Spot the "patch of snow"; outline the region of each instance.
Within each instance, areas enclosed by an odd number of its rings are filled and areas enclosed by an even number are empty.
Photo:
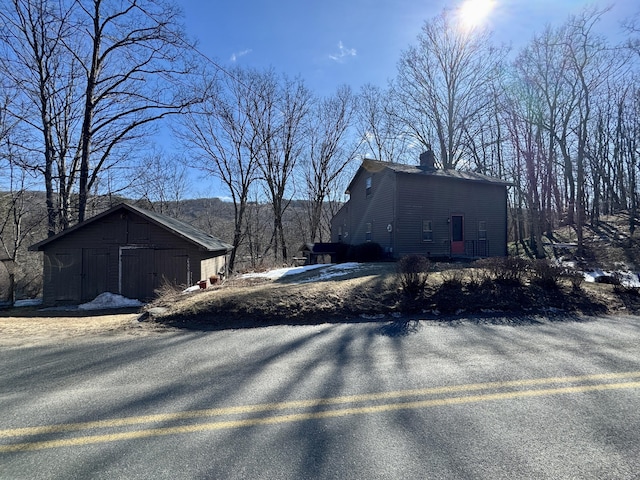
[[[640,288],[640,281],[637,274],[627,271],[623,271],[616,274],[620,280],[622,286],[629,288]]]
[[[92,301],[78,306],[78,310],[89,310],[110,309],[132,307],[138,307],[143,305],[139,300],[131,299],[112,293],[106,292],[99,295]]]
[[[258,273],[248,273],[241,276],[243,278],[265,278],[275,280],[287,276],[303,273],[320,268],[326,268],[321,274],[310,279],[305,280],[299,283],[304,283],[325,280],[337,276],[343,275],[349,271],[358,268],[361,264],[353,262],[348,263],[338,264],[321,264],[282,268]]]
[[[333,264],[327,267],[319,276],[308,279],[299,283],[306,283],[326,280],[335,277],[341,276],[346,274],[352,271],[356,270],[362,266],[361,264],[354,262],[347,262],[349,263],[337,264]]]
[[[594,269],[594,270],[583,272],[584,277],[586,282],[592,283],[596,282],[598,278],[608,275],[603,271],[599,269]]]
[[[373,320],[381,319],[385,318],[385,315],[381,313],[377,314],[361,314],[360,317],[364,319]]]
[[[267,272],[255,272],[244,274],[240,278],[257,278],[278,279],[284,276],[299,274],[308,271],[326,266],[326,264],[317,264],[315,265],[310,265],[295,267],[288,267],[266,271]]]
[[[41,298],[37,298],[35,299],[30,299],[16,300],[13,305],[15,307],[37,306],[42,304],[42,300]]]
[[[183,290],[182,293],[189,293],[198,291],[202,290],[199,285],[194,285]]]
[[[611,282],[607,282],[607,279],[615,279],[620,282],[620,285],[629,288],[640,288],[640,281],[638,274],[628,271],[620,271],[612,272],[595,269],[583,273],[586,282],[594,283],[613,283]]]

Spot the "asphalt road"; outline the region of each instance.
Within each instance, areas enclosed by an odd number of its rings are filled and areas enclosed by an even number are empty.
[[[640,479],[640,317],[612,317],[579,321],[552,321],[512,326],[465,321],[451,325],[423,322],[405,331],[385,322],[301,327],[285,326],[234,331],[159,333],[142,337],[120,336],[70,340],[64,343],[0,349],[0,479],[396,479],[400,478],[459,479],[570,479]]]

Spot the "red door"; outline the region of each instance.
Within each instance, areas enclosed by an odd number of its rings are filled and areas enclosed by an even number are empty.
[[[464,224],[462,215],[451,215],[451,254],[464,254]]]

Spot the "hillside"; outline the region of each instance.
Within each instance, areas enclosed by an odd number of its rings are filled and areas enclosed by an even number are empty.
[[[424,292],[416,298],[409,298],[403,293],[395,263],[366,264],[327,279],[323,273],[329,266],[303,274],[274,280],[237,278],[218,287],[187,295],[176,292],[165,292],[147,310],[155,321],[170,325],[194,328],[231,328],[278,323],[292,324],[379,319],[403,321],[417,318],[449,320],[469,315],[496,318],[509,322],[531,321],[535,317],[587,316],[620,313],[640,313],[639,288],[615,284],[615,274],[607,279],[612,283],[589,283],[558,275],[552,281],[535,275],[536,263],[531,262],[515,267],[518,281],[506,281],[496,276],[496,268],[490,261],[460,263],[433,263]],[[628,234],[628,217],[622,215],[604,219],[598,227],[585,229],[585,255],[577,259],[570,246],[576,238],[569,228],[559,229],[546,247],[550,253],[586,270],[594,269],[636,271],[640,257],[637,238]]]

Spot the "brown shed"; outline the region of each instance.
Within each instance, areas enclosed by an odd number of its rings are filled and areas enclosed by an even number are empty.
[[[422,154],[420,165],[409,165],[365,159],[347,188],[350,198],[336,214],[331,221],[331,241],[354,245],[371,242],[379,243],[390,258],[399,258],[410,253],[434,257],[476,257],[503,256],[507,254],[507,188],[510,183],[500,179],[472,172],[436,169],[431,154]]]
[[[189,285],[212,276],[226,273],[226,260],[232,246],[181,221],[125,203],[122,203],[69,229],[33,245],[30,250],[44,251],[43,305],[76,304],[92,300],[99,294],[105,292],[117,293],[132,299],[147,300],[153,297],[154,291],[165,282],[177,285]]]

